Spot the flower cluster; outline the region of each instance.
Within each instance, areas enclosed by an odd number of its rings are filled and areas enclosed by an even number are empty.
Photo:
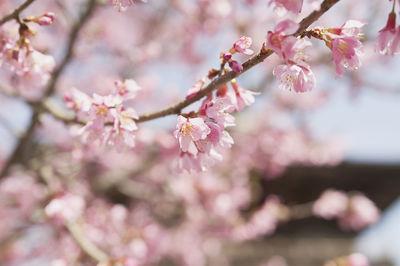
[[[235,118],[230,114],[235,110],[240,111],[246,106],[250,105],[255,101],[254,96],[256,93],[243,89],[237,83],[235,79],[230,82],[234,92],[229,91],[227,83],[218,89],[215,99],[211,94],[203,101],[201,106],[197,113],[193,112],[178,117],[178,121],[174,135],[179,141],[181,152],[178,167],[179,171],[186,170],[203,171],[215,160],[222,160],[222,156],[220,152],[221,148],[229,148],[233,144],[233,140],[225,128],[235,125]],[[193,91],[198,91],[205,82],[202,80],[193,85],[190,90],[187,97],[193,97]],[[194,86],[198,89],[193,90]]]
[[[137,113],[133,108],[124,106],[124,102],[134,98],[137,91],[141,89],[134,80],[127,80],[123,82],[119,81],[115,82],[115,88],[112,94],[105,96],[95,94],[91,97],[76,89],[73,89],[71,94],[65,96],[68,108],[78,111],[78,119],[82,120],[86,118],[88,121],[85,126],[81,128],[80,133],[85,143],[92,143],[98,141],[103,144],[115,146],[117,150],[122,150],[124,146],[133,147],[135,143],[133,133],[137,128],[135,121],[138,117]]]
[[[315,77],[310,67],[306,62],[307,58],[303,51],[306,47],[312,44],[304,39],[300,39],[291,35],[297,31],[299,24],[296,23],[290,20],[285,20],[276,25],[273,31],[269,31],[267,35],[267,40],[265,48],[273,50],[285,63],[277,66],[273,69],[273,74],[277,77],[280,82],[280,88],[285,89],[293,90],[296,92],[302,92],[311,91],[315,85]]]
[[[221,58],[223,62],[224,63],[228,63],[231,69],[237,73],[239,73],[243,70],[243,66],[235,60],[232,59],[232,55],[236,53],[239,53],[247,55],[251,55],[255,52],[254,51],[250,49],[250,47],[252,43],[252,39],[249,37],[242,36],[241,38],[234,43],[232,48],[228,52],[224,53],[221,54]]]
[[[21,24],[19,31],[20,35],[18,39],[12,37],[5,27],[0,27],[0,68],[4,68],[13,74],[18,85],[23,88],[32,88],[32,86],[42,87],[47,83],[50,77],[50,72],[52,72],[55,66],[55,61],[53,57],[42,53],[36,50],[31,44],[30,38],[32,34],[31,30],[25,24]]]
[[[355,70],[359,68],[361,64],[359,57],[363,55],[363,51],[362,50],[363,46],[360,40],[362,37],[361,28],[366,24],[356,20],[348,20],[339,28],[314,28],[312,31],[312,36],[313,36],[324,41],[327,47],[332,50],[333,60],[336,67],[336,75],[337,77],[341,76],[344,72],[343,67],[350,69]]]
[[[376,222],[379,218],[379,211],[372,201],[361,194],[357,194],[350,196],[347,195],[343,192],[330,189],[323,193],[313,206],[313,210],[314,214],[325,219],[333,219],[337,217],[340,227],[346,230],[361,230]]]
[[[285,15],[287,11],[297,14],[301,12],[303,4],[303,0],[270,0],[269,3],[269,5],[273,5],[274,6],[274,10],[277,14],[281,16]]]

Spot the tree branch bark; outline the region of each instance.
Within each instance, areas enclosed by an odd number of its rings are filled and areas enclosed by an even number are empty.
[[[32,4],[35,0],[26,0],[22,5],[17,8],[11,13],[7,15],[0,20],[0,26],[9,21],[13,19],[17,19],[15,20],[19,21],[19,14]]]
[[[138,122],[142,122],[151,120],[165,116],[175,114],[179,114],[183,108],[184,108],[199,100],[214,90],[218,88],[224,84],[246,72],[253,67],[258,64],[262,62],[272,54],[273,54],[273,50],[268,50],[265,52],[261,51],[246,61],[242,65],[244,70],[239,73],[235,73],[233,70],[224,74],[210,82],[207,86],[200,90],[194,97],[190,99],[186,99],[176,104],[167,107],[158,111],[141,115],[137,121]],[[312,12],[300,22],[300,26],[296,33],[292,34],[295,36],[300,36],[310,25],[316,21],[334,5],[341,0],[324,0],[322,4],[320,9]]]

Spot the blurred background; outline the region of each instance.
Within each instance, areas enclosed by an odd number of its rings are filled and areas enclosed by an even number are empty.
[[[34,137],[21,156],[15,172],[42,173],[44,165],[53,169],[53,181],[63,183],[59,191],[40,201],[35,208],[43,210],[55,196],[71,192],[85,199],[86,205],[82,215],[85,219],[87,237],[105,249],[113,245],[108,234],[98,237],[92,228],[101,228],[96,215],[109,217],[111,207],[120,204],[141,221],[142,208],[152,209],[164,202],[156,219],[148,218],[158,226],[168,224],[164,233],[169,240],[169,231],[180,230],[182,215],[177,209],[202,209],[185,223],[188,235],[165,242],[176,245],[177,251],[163,251],[167,258],[135,265],[219,265],[312,266],[323,265],[329,260],[359,252],[365,254],[375,266],[400,265],[400,139],[400,90],[400,57],[381,56],[375,52],[374,42],[392,7],[389,1],[342,0],[313,25],[318,26],[340,26],[348,19],[362,19],[368,21],[365,30],[363,66],[358,71],[347,71],[342,78],[335,78],[330,52],[322,43],[312,39],[313,47],[308,49],[310,64],[317,79],[316,89],[304,94],[280,90],[271,70],[280,62],[275,55],[237,79],[241,87],[261,93],[252,106],[235,115],[237,126],[229,130],[235,141],[234,148],[224,156],[224,163],[214,165],[211,171],[197,176],[193,174],[178,175],[169,168],[177,154],[170,151],[177,147],[171,136],[176,124],[176,116],[171,116],[140,124],[137,149],[120,154],[82,145],[76,136],[74,126],[43,116]],[[56,91],[48,100],[50,106],[66,117],[72,116],[64,104],[63,95],[75,87],[86,93],[108,94],[115,80],[132,78],[144,89],[131,104],[140,113],[156,110],[182,99],[194,82],[205,76],[211,67],[219,67],[219,53],[229,50],[235,40],[243,35],[252,37],[254,51],[260,49],[266,35],[282,18],[276,15],[266,0],[176,0],[162,1],[149,0],[145,3],[138,1],[124,12],[119,12],[104,1],[99,1],[97,10],[80,32],[74,56],[58,80]],[[229,204],[239,206],[233,213],[247,217],[256,210],[272,195],[276,195],[284,205],[291,206],[292,218],[279,222],[274,228],[246,241],[233,241],[221,237],[222,248],[203,254],[213,254],[217,259],[187,261],[183,253],[193,257],[197,244],[187,251],[179,248],[203,237],[211,242],[220,237],[222,230],[213,236],[213,230],[197,223],[214,223],[213,219],[206,216],[217,205],[213,189],[203,188],[200,180],[209,178],[237,180],[247,189],[241,194],[228,194],[235,186],[226,189]],[[11,220],[1,225],[0,265],[95,265],[86,258],[80,262],[71,262],[63,252],[52,254],[48,249],[37,255],[30,249],[37,240],[51,243],[57,236],[40,231],[23,234],[21,242],[10,240],[6,233],[16,230],[11,224],[23,224],[35,229],[37,224],[49,226],[62,235],[58,222],[29,214],[29,223],[19,216],[11,219],[9,189],[4,188],[0,211]],[[0,111],[0,152],[3,165],[18,145],[18,137],[28,128],[33,110],[26,100],[41,96],[40,89],[21,88],[13,83],[10,73],[0,69]],[[327,188],[351,193],[360,192],[374,202],[381,212],[381,220],[360,231],[343,230],[335,220],[325,220],[312,214],[312,205]],[[63,57],[70,26],[86,8],[85,1],[39,0],[23,13],[30,16],[52,10],[58,15],[54,25],[44,28],[35,27],[37,33],[32,41],[38,50],[53,55],[57,63]],[[312,11],[319,1],[305,1],[302,14],[284,16],[298,21]],[[1,0],[0,17],[12,10],[21,1]],[[107,203],[101,213],[95,210],[98,198]],[[152,202],[135,190],[149,191],[156,202]],[[197,203],[184,193],[185,188],[200,198]],[[188,112],[199,108],[199,102],[183,110]],[[26,255],[14,259],[15,249]],[[23,97],[10,97],[8,92],[18,92]],[[214,210],[222,215],[233,215],[229,211]],[[6,25],[11,32],[17,25],[11,22]],[[22,183],[12,185],[12,191],[18,191]],[[61,258],[65,264],[55,264],[54,258]],[[168,256],[183,258],[179,264]],[[218,260],[219,254],[226,255],[226,260]],[[143,211],[143,220],[147,220],[147,211]],[[225,220],[220,227],[227,231]],[[167,150],[171,157],[163,157]],[[129,184],[136,188],[129,192]],[[239,56],[241,63],[247,58]]]

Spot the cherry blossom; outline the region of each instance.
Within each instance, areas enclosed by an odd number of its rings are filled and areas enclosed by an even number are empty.
[[[386,54],[393,55],[398,52],[397,51],[397,46],[394,42],[396,35],[397,32],[396,27],[396,14],[393,12],[391,12],[388,17],[387,23],[386,26],[379,31],[379,35],[376,42],[376,47],[378,51],[382,54]]]
[[[50,25],[54,22],[55,18],[55,14],[51,12],[49,12],[42,15],[34,17],[29,17],[24,19],[24,22],[34,22],[42,26],[46,26]]]
[[[138,85],[136,81],[132,79],[127,79],[122,82],[120,81],[116,81],[114,82],[115,88],[115,94],[118,94],[123,97],[124,100],[129,100],[135,98],[138,92],[142,90],[142,88]]]
[[[235,107],[237,111],[241,111],[245,106],[249,106],[255,102],[255,100],[254,95],[258,95],[260,93],[253,92],[242,88],[237,84],[236,80],[232,80],[231,83],[232,86],[234,90],[235,96]]]
[[[79,196],[71,194],[67,194],[60,197],[54,199],[46,206],[45,210],[46,214],[50,217],[54,217],[68,221],[73,221],[78,219],[83,213],[85,206],[85,201]]]
[[[336,1],[305,1],[299,0],[241,1],[215,0],[150,2],[145,6],[134,0],[99,1],[95,0],[25,1],[3,0],[0,6],[0,98],[2,105],[1,133],[7,145],[0,145],[0,214],[0,241],[4,247],[0,260],[2,265],[28,265],[37,263],[47,265],[146,265],[173,264],[185,266],[226,265],[230,263],[224,252],[225,244],[254,240],[273,234],[281,223],[295,219],[297,205],[283,205],[285,200],[269,194],[255,194],[269,179],[278,178],[290,165],[335,166],[345,158],[343,144],[333,137],[314,138],[306,119],[299,119],[311,112],[316,113],[330,98],[330,90],[313,89],[317,80],[312,70],[326,80],[326,73],[320,69],[333,58],[325,55],[326,47],[310,46],[322,39],[332,52],[338,75],[347,67],[356,69],[360,64],[362,23],[350,20],[337,29],[330,24],[347,16],[364,17],[362,0],[346,1],[331,10]],[[328,190],[313,205],[313,214],[324,219],[336,219],[342,230],[359,230],[377,222],[380,212],[372,202],[360,193]],[[400,39],[400,30],[396,28],[395,15],[391,15],[377,40],[379,53],[396,54]],[[352,266],[366,266],[366,261],[360,253],[338,259]],[[369,85],[363,75],[357,72],[342,81],[344,85]],[[371,32],[367,32],[366,51],[369,65],[386,62],[370,52]],[[257,106],[242,110],[256,101],[252,87],[263,94],[264,86],[269,90]],[[277,23],[274,12],[291,11],[290,18]],[[286,265],[284,259],[275,256],[267,265]],[[175,115],[178,119],[175,131],[166,117]],[[324,23],[327,27],[310,29],[313,22]],[[181,84],[194,84],[182,95]],[[280,91],[271,79],[271,72],[279,81]],[[272,27],[263,43],[266,27]],[[282,89],[298,92],[315,91],[300,95]],[[315,9],[303,17],[302,10]],[[5,132],[8,120],[14,124]],[[378,8],[373,15],[381,17]],[[214,50],[221,45],[227,50]],[[40,241],[31,242],[40,235]]]
[[[313,210],[314,214],[325,219],[330,219],[337,218],[340,226],[341,227],[346,230],[360,230],[378,221],[380,213],[374,203],[362,194],[357,194],[349,196],[342,191],[330,190],[326,190],[313,205]]]
[[[313,30],[325,43],[332,51],[333,58],[336,68],[336,77],[340,77],[344,72],[343,67],[354,70],[359,68],[361,64],[359,57],[363,55],[363,46],[360,40],[362,38],[361,29],[366,23],[354,20],[350,20],[345,23],[339,28],[331,28],[325,29],[317,28]]]
[[[226,127],[233,126],[235,125],[235,121],[234,117],[230,114],[234,110],[234,106],[230,98],[228,97],[217,97],[217,98],[208,103],[206,107],[206,113],[207,117],[212,119],[219,125],[225,128]]]
[[[274,68],[273,72],[274,76],[276,76],[280,82],[279,89],[289,89],[290,91],[294,90],[296,92],[305,92],[310,91],[314,88],[315,84],[315,77],[312,71],[308,68],[297,65],[279,65]]]
[[[182,116],[178,116],[178,122],[174,133],[175,137],[179,140],[180,147],[183,152],[187,152],[193,155],[197,155],[198,151],[195,142],[201,140],[205,139],[211,131],[209,127],[205,124],[203,118],[186,118]]]
[[[296,14],[301,12],[303,4],[303,0],[270,0],[269,3],[269,5],[273,5],[274,7],[274,11],[280,15],[282,16],[285,15],[286,11],[289,11]]]
[[[234,43],[233,47],[230,51],[231,54],[236,53],[234,52],[242,53],[246,55],[251,55],[255,52],[253,50],[249,49],[252,43],[252,39],[250,37],[242,36],[239,40]]]
[[[343,192],[330,189],[325,191],[313,205],[313,213],[318,216],[322,217],[325,219],[331,219],[336,218],[343,214],[346,211],[348,203],[348,196]]]
[[[46,85],[50,78],[50,72],[52,72],[55,66],[55,62],[53,57],[42,53],[36,50],[31,44],[30,38],[32,34],[29,28],[24,24],[20,30],[21,34],[19,39],[16,39],[10,36],[8,32],[0,26],[0,66],[15,74],[16,76],[17,87],[21,90],[21,93],[29,99],[41,98],[42,92],[37,89]]]
[[[378,221],[380,215],[379,211],[373,202],[364,196],[360,194],[352,196],[349,200],[349,204],[348,209],[344,214],[339,217],[339,223],[342,228],[349,230],[360,230]]]
[[[232,59],[233,54],[237,53],[241,53],[247,55],[251,55],[255,52],[253,50],[249,49],[252,43],[252,39],[250,37],[242,36],[241,38],[234,43],[232,48],[227,52],[221,53],[221,59],[223,60],[223,64],[228,63],[230,67],[234,72],[239,73],[243,70],[243,66],[237,61]]]
[[[288,35],[290,35],[297,31],[299,24],[291,20],[287,19],[287,20],[282,21],[275,26],[274,31],[268,31],[267,36],[266,35],[267,40],[265,48],[271,49],[282,58],[284,58],[282,51],[282,43],[285,39],[291,37]]]

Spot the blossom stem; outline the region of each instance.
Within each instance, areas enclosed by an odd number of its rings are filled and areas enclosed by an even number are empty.
[[[0,20],[0,26],[9,21],[13,19],[17,20],[18,23],[20,23],[19,14],[32,4],[35,0],[26,0],[26,1],[12,12],[4,17]]]
[[[393,1],[393,5],[391,13],[395,13],[395,5],[396,1],[394,0]]]

